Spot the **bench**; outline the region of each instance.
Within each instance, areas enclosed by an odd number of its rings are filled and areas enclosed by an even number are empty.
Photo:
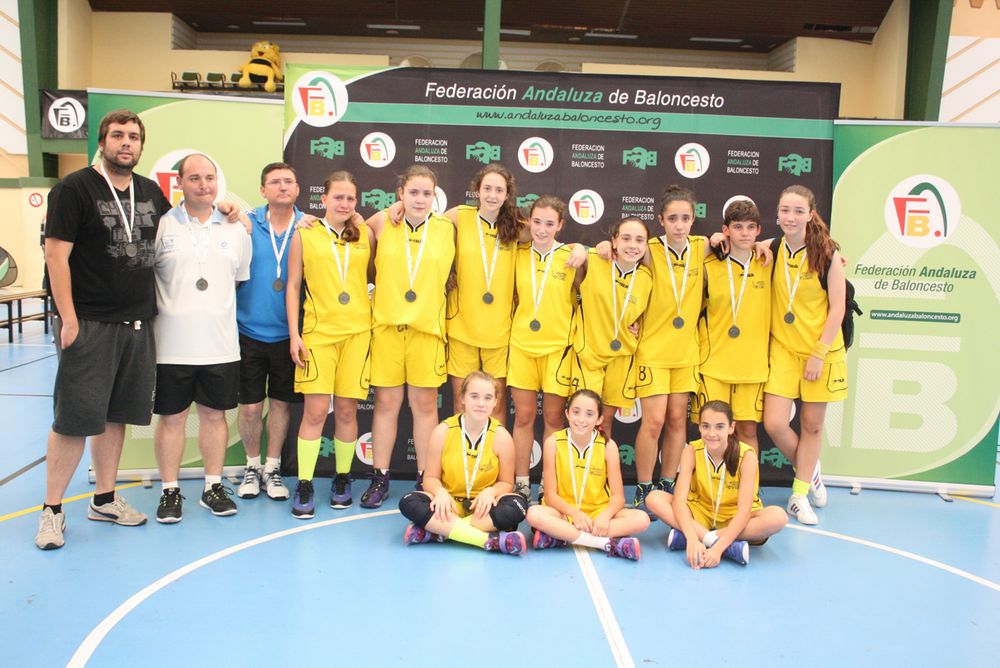
[[[43,290],[31,291],[0,290],[0,304],[6,305],[7,309],[6,324],[0,323],[0,326],[6,326],[8,330],[8,342],[13,344],[14,328],[15,322],[19,333],[23,332],[23,323],[28,321],[43,320],[45,333],[49,332],[49,324],[50,302],[47,292]],[[26,299],[41,299],[43,303],[43,312],[24,315],[22,301]],[[16,304],[16,317],[13,311]]]

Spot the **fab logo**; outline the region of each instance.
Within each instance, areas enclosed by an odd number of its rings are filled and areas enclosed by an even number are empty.
[[[432,205],[432,209],[436,214],[443,215],[447,208],[448,203],[446,193],[439,187],[435,187],[435,193]]]
[[[604,203],[602,197],[596,191],[584,189],[576,192],[571,198],[568,206],[572,219],[581,225],[590,225],[598,222],[603,215],[604,211]]]
[[[360,435],[356,447],[356,453],[359,459],[367,465],[373,465],[373,460],[372,437],[371,432]]]
[[[707,172],[710,164],[710,158],[707,149],[703,146],[697,143],[687,143],[679,148],[675,155],[675,166],[677,170],[682,176],[692,179],[700,177]]]
[[[949,183],[938,177],[930,175],[916,175],[903,180],[890,192],[885,204],[885,221],[891,233],[904,244],[918,248],[929,248],[943,243],[956,231],[961,215],[961,204],[957,193]]]
[[[380,168],[384,167],[390,164],[394,158],[396,150],[395,143],[389,135],[381,132],[374,132],[365,136],[362,140],[359,148],[361,157],[364,162],[371,167]]]
[[[344,114],[348,105],[348,94],[346,86],[333,74],[320,71],[310,71],[299,77],[291,93],[292,105],[298,119],[313,127],[327,127],[337,122]]]
[[[545,171],[551,166],[554,156],[554,152],[550,143],[542,137],[529,137],[520,144],[517,154],[519,162],[522,168],[531,173],[539,173]]]

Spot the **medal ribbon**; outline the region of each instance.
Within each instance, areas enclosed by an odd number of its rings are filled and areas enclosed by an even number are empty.
[[[479,214],[477,222],[477,229],[479,238],[487,292],[490,292],[492,280],[495,272],[500,244],[499,237],[495,241],[491,264],[487,265],[487,258],[485,238],[481,222],[485,222],[491,226],[493,225]]]
[[[135,217],[135,206],[134,179],[130,178],[128,189],[129,193],[130,211],[130,217],[126,217],[123,206],[117,195],[117,192],[104,168],[102,159],[98,164],[98,169],[111,191],[115,204],[116,204],[122,220],[128,242],[131,243]]]
[[[783,245],[784,255],[784,270],[786,283],[786,287],[789,292],[789,299],[787,312],[791,313],[793,309],[793,303],[801,278],[802,268],[806,261],[807,255],[807,251],[803,250],[802,258],[799,265],[794,284],[791,283],[790,274],[788,267],[788,261],[791,257],[791,251],[786,239]]]
[[[613,340],[617,340],[621,324],[628,306],[638,269],[638,265],[633,267],[631,279],[627,288],[622,309],[618,313],[617,302],[617,285],[615,271],[617,265],[615,261],[610,262],[611,270],[612,298],[612,315],[616,316],[614,324],[614,335]]]
[[[343,291],[347,292],[347,281],[349,264],[350,244],[345,243],[345,253],[342,267],[334,236],[335,234],[338,240],[342,233],[336,233],[327,223],[325,219],[321,221],[329,238],[331,251],[335,260],[337,270],[341,278]]]
[[[410,248],[410,242],[409,225],[404,219],[403,223],[406,242],[405,246],[408,272],[409,287],[411,291],[419,268],[426,245],[427,228],[429,227],[429,223],[430,213],[421,225],[424,229],[420,238],[420,248],[417,255],[415,264],[413,261]]]
[[[710,501],[714,504],[712,529],[715,528],[718,514],[724,489],[724,484],[726,472],[726,468],[724,462],[721,466],[720,477],[717,491],[716,498],[712,499],[711,483],[711,473],[715,469],[713,461],[709,455],[707,445],[704,450],[704,456],[708,469],[709,487],[708,492],[710,497]]]
[[[178,211],[180,215],[186,218],[185,227],[192,242],[192,246],[196,261],[198,265],[199,278],[203,279],[205,275],[204,269],[208,254],[208,244],[206,238],[212,224],[211,217],[205,224],[201,224],[197,219],[187,214],[182,203]]]
[[[749,265],[752,259],[748,260],[748,267],[743,267],[743,272],[740,290],[738,300],[735,295],[735,289],[731,264],[732,264],[731,258],[727,256],[726,260],[729,282],[733,323],[734,327],[737,323],[737,316],[740,309],[749,272]]]
[[[567,458],[569,465],[570,476],[575,506],[579,510],[582,504],[583,496],[585,492],[587,480],[589,476],[593,451],[593,445],[596,439],[597,434],[596,430],[592,432],[589,443],[586,447],[587,453],[584,470],[580,486],[578,490],[575,473],[575,462],[576,458],[572,452],[576,449],[576,445],[573,441],[571,431],[567,429]]]
[[[688,279],[688,272],[691,254],[690,249],[690,241],[686,240],[685,250],[681,253],[685,255],[683,277],[680,292],[678,290],[674,274],[670,248],[667,242],[666,236],[662,237],[665,251],[666,260],[668,265],[671,284],[677,309],[677,316],[681,318],[681,309]]]
[[[531,276],[532,282],[533,314],[532,319],[536,321],[543,294],[554,256],[554,251],[564,244],[557,243],[549,250],[547,259],[545,261],[545,267],[540,284],[537,281],[534,257],[534,252],[537,252],[532,243]],[[543,254],[539,253],[540,257]]]
[[[485,436],[489,426],[489,421],[484,427],[478,438],[474,441],[466,430],[464,416],[461,416],[459,421],[463,436],[462,452],[463,454],[463,471],[466,493],[466,499],[471,499],[471,492],[480,467],[481,457],[484,449],[483,445],[485,440]],[[471,445],[477,445],[477,454],[471,476],[469,474],[466,441]]]

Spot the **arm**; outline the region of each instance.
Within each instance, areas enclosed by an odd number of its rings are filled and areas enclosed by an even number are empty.
[[[47,237],[44,244],[46,265],[48,271],[50,288],[55,302],[57,311],[62,322],[59,345],[62,351],[74,343],[79,331],[79,325],[72,297],[72,284],[69,263],[69,257],[74,246],[73,242]]]
[[[609,439],[605,447],[605,463],[607,474],[607,481],[610,492],[610,499],[607,508],[595,517],[593,521],[594,525],[593,533],[598,536],[608,536],[611,519],[624,508],[625,501],[624,490],[620,468],[620,462],[616,443]]]
[[[374,283],[375,279],[375,260],[377,248],[377,240],[374,232],[370,227],[366,227],[370,248],[369,259],[367,270],[367,279],[369,283]]]
[[[578,268],[582,266],[587,262],[588,252],[587,248],[581,244],[577,243],[572,244],[571,257],[566,262],[566,268]]]
[[[680,529],[684,534],[687,542],[687,558],[691,567],[697,569],[701,568],[705,555],[706,550],[695,529],[695,523],[687,504],[687,498],[690,491],[691,480],[694,474],[695,465],[693,448],[686,444],[682,452],[679,474],[676,483],[673,498],[673,510]]]
[[[290,242],[288,262],[288,270],[285,299],[286,311],[290,341],[290,356],[297,367],[304,368],[304,362],[308,359],[308,352],[304,345],[299,332],[299,318],[300,300],[303,269],[303,253],[300,232],[296,229]]]
[[[589,254],[582,265],[577,268],[574,277],[573,285],[578,291],[586,276],[589,265]]]
[[[835,339],[844,318],[845,308],[846,281],[843,264],[839,252],[835,252],[830,260],[827,277],[828,299],[828,314],[819,340],[815,345],[811,355],[805,364],[804,378],[809,381],[817,380],[822,372],[823,363],[831,345]]]
[[[388,217],[388,210],[381,210],[374,214],[365,221],[366,225],[374,232],[376,239],[380,236],[382,230]],[[393,224],[398,224],[398,222],[393,222]]]
[[[441,422],[432,432],[430,439],[423,482],[425,492],[432,496],[431,509],[439,521],[448,522],[453,519],[457,511],[450,493],[445,489],[441,481],[442,476],[441,457],[448,428],[447,424]]]
[[[499,472],[497,480],[493,485],[482,490],[476,497],[472,503],[472,508],[475,519],[483,519],[496,504],[499,496],[513,492],[514,472],[514,449],[511,434],[502,426],[497,428],[493,442],[493,449],[499,460]]]
[[[558,483],[556,469],[557,464],[556,460],[557,452],[555,436],[551,434],[545,441],[543,448],[543,487],[547,492],[545,496],[545,505],[550,506],[562,515],[572,519],[577,529],[590,532],[593,528],[593,523],[590,517],[563,499],[558,493]]]

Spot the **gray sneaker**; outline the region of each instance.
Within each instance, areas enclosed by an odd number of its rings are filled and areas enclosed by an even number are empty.
[[[266,495],[273,500],[287,500],[289,497],[289,490],[284,484],[278,468],[272,471],[265,471],[263,474],[263,482]]]
[[[111,522],[125,526],[137,526],[145,524],[147,520],[146,515],[132,507],[121,495],[116,494],[112,502],[98,506],[94,505],[93,499],[89,502],[88,511],[88,520]]]
[[[237,493],[239,497],[244,499],[257,497],[260,493],[261,481],[261,470],[255,467],[248,466],[245,470],[245,474],[242,482],[238,489]]]
[[[64,543],[65,517],[63,513],[55,514],[51,508],[44,508],[41,514],[40,518],[38,531],[35,538],[35,543],[38,548],[44,550],[51,550],[63,547]]]
[[[530,485],[526,485],[521,482],[515,482],[513,492],[522,496],[527,503],[531,504],[532,500],[531,490]]]

